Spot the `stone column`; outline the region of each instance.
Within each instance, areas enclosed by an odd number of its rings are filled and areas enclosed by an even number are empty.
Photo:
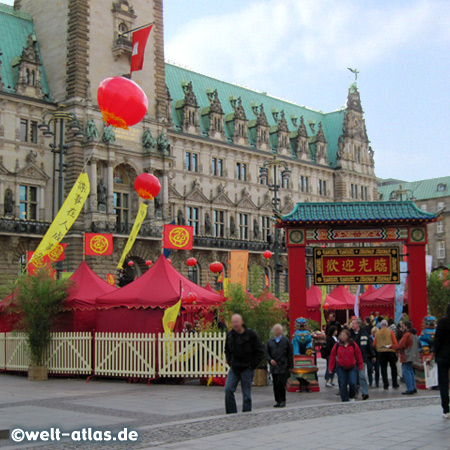
[[[107,211],[109,214],[113,214],[114,206],[114,179],[113,174],[114,162],[112,161],[108,161],[107,174]]]
[[[93,212],[97,211],[97,164],[98,160],[95,158],[91,158],[90,167],[90,171],[89,175],[91,187],[90,195],[89,208],[90,211]]]
[[[14,206],[14,210],[16,218],[26,219],[26,217],[20,217],[20,186],[18,183],[15,185],[14,192],[14,202],[15,200]]]

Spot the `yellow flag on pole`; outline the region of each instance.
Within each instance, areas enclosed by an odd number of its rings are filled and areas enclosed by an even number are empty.
[[[174,305],[166,309],[162,320],[165,335],[172,335],[180,309],[181,305],[181,299]]]
[[[139,210],[129,237],[117,266],[117,269],[122,269],[124,261],[127,255],[131,250],[141,226],[143,221],[146,217],[148,205],[144,203],[141,203]]]
[[[90,190],[90,185],[88,175],[84,173],[81,173],[68,195],[53,221],[30,260],[28,264],[35,263],[54,250],[70,229],[80,213],[89,194]]]

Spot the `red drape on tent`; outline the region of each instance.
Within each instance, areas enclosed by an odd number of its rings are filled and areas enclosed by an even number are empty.
[[[366,295],[361,296],[360,303],[360,316],[363,317],[370,316],[371,313],[378,312],[383,316],[393,317],[395,309],[395,285],[384,285],[380,288]]]
[[[181,275],[168,261],[165,257],[161,256],[150,269],[139,278],[126,286],[116,291],[97,298],[96,304],[99,309],[96,328],[98,331],[147,332],[163,332],[162,321],[164,309],[174,305],[178,302],[182,292],[182,308],[188,311],[196,311],[204,313],[205,308],[218,305],[226,300],[223,297],[197,285]],[[186,297],[191,291],[198,296],[195,304],[186,303]],[[182,328],[181,320],[179,319],[176,326]]]
[[[337,286],[330,292],[329,297],[330,297],[337,301],[340,306],[335,309],[353,309],[355,302],[355,296],[348,291],[345,287],[341,285],[342,286]],[[328,303],[328,296],[327,301]],[[331,305],[330,308],[331,310]]]

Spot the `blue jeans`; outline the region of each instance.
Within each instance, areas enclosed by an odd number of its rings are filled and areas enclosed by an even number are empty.
[[[369,391],[369,387],[367,379],[366,374],[367,365],[364,363],[362,371],[358,371],[359,384],[360,386],[362,396],[363,395],[367,395]]]
[[[412,362],[404,362],[406,363],[402,363],[402,371],[403,375],[406,385],[407,391],[411,392],[415,390],[416,388],[416,384],[414,371],[412,366]]]
[[[334,372],[332,373],[330,373],[329,368],[329,355],[326,359],[326,363],[325,380],[328,381],[333,381],[334,376]]]
[[[351,399],[355,398],[358,373],[359,371],[357,365],[351,369],[345,369],[337,365],[337,370],[339,386],[340,394],[342,402],[347,402]]]
[[[243,398],[243,412],[248,412],[252,410],[252,402],[251,391],[254,375],[254,369],[248,369],[238,372],[236,372],[230,367],[225,386],[225,405],[227,414],[233,413],[237,413],[237,406],[235,398],[235,393],[239,380],[241,384]]]
[[[370,358],[369,358],[367,363],[368,371],[367,370],[369,385],[372,386],[374,380],[377,388],[379,386],[380,370],[379,364],[378,357],[376,357],[376,360],[374,364]]]

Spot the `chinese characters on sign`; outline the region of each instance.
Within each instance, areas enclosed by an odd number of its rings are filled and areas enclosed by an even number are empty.
[[[399,249],[396,247],[350,248],[314,248],[314,278],[317,285],[331,284],[335,285],[344,284],[394,284],[399,283],[400,278],[399,273]]]

